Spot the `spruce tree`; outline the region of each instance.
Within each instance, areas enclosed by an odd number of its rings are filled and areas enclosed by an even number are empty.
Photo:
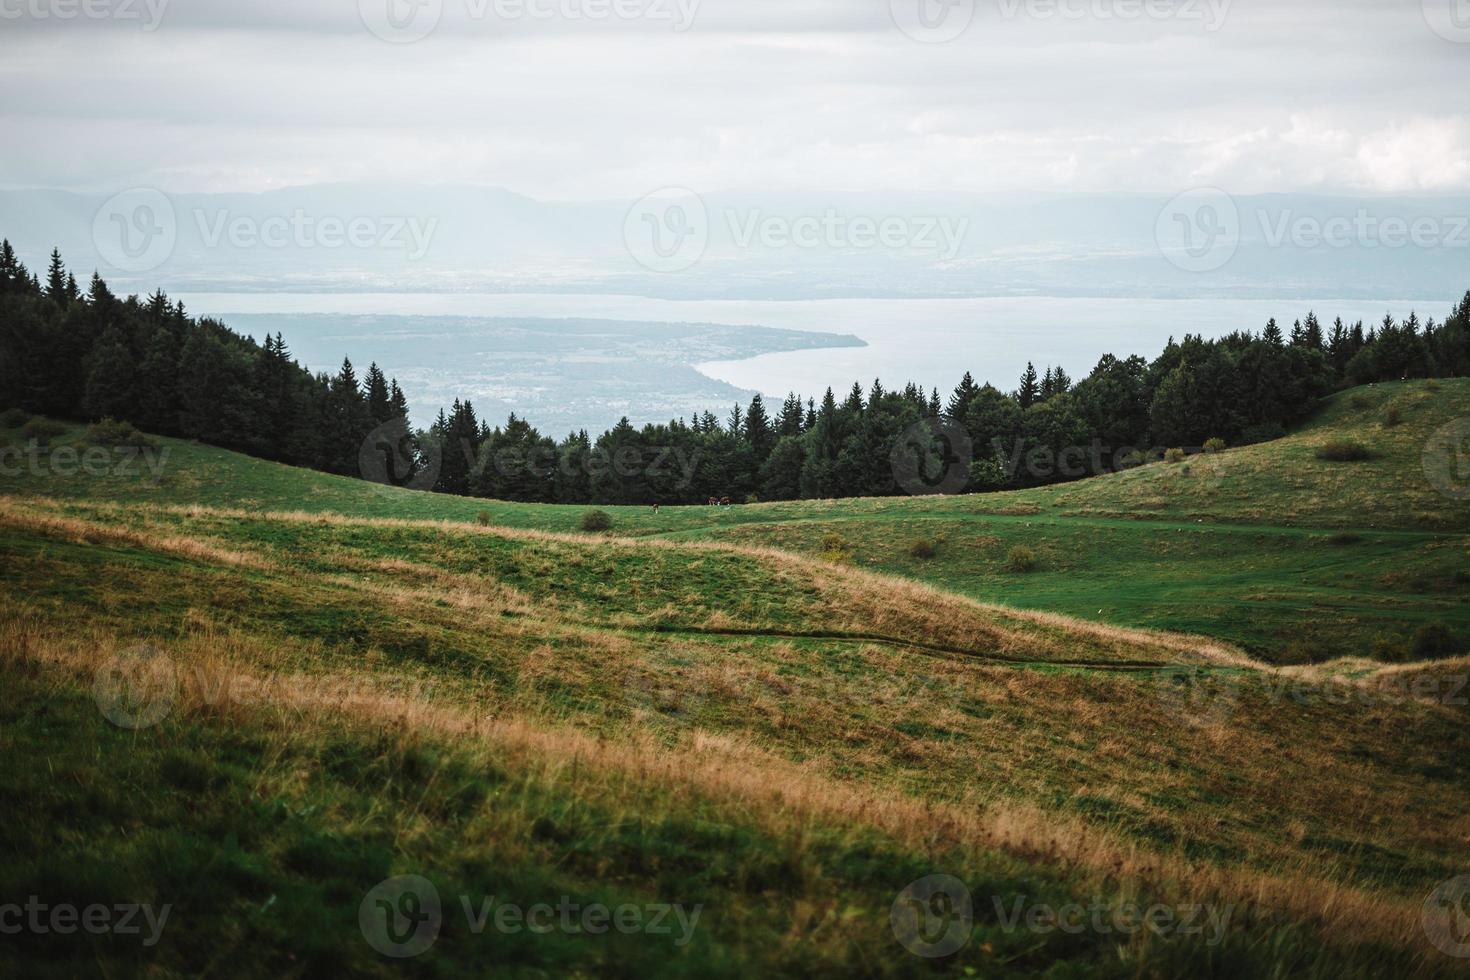
[[[63,307],[68,305],[70,295],[67,284],[67,274],[58,248],[53,250],[50,259],[45,296]]]
[[[117,327],[108,329],[91,352],[82,405],[83,415],[92,420],[108,417],[119,420],[130,420],[134,419],[135,389],[135,365],[125,339]]]
[[[758,392],[753,397],[744,419],[744,436],[754,453],[756,466],[764,461],[774,444],[775,436],[761,396]]]
[[[386,378],[374,361],[370,366],[366,381],[366,396],[368,413],[375,427],[383,424],[396,417],[391,401],[391,397]]]
[[[946,414],[947,418],[952,421],[961,421],[964,417],[970,401],[979,390],[970,372],[967,371],[949,399]]]
[[[1034,364],[1028,361],[1026,369],[1020,380],[1020,384],[1015,394],[1016,401],[1023,410],[1029,408],[1039,400],[1040,390],[1037,374],[1034,368]]]

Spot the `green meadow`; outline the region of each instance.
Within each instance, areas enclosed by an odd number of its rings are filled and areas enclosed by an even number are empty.
[[[1287,438],[1046,489],[992,495],[686,508],[608,508],[610,530],[580,532],[586,507],[508,504],[421,494],[281,466],[166,438],[128,466],[74,425],[0,472],[0,658],[4,679],[0,893],[84,905],[144,902],[171,910],[157,939],[34,933],[0,943],[0,970],[20,976],[376,975],[643,976],[1453,976],[1465,963],[1435,946],[1433,890],[1464,872],[1470,837],[1470,744],[1463,681],[1470,668],[1470,513],[1435,435],[1470,412],[1470,382],[1385,384],[1341,393]],[[404,874],[431,882],[441,905],[434,941],[413,957],[384,956],[359,922],[380,883]],[[666,910],[667,931],[485,926],[485,903]],[[913,888],[936,875],[962,886],[969,912],[930,928],[937,907]],[[1113,928],[1061,929],[1057,910],[1096,909]],[[1174,928],[1127,928],[1128,911],[1154,907],[1173,915]],[[1324,446],[1359,443],[1366,459],[1334,463]],[[79,472],[89,449],[107,454],[106,473]],[[27,444],[18,425],[2,434],[17,451]]]

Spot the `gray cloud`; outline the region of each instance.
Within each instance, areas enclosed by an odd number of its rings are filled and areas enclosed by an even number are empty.
[[[366,28],[356,0],[171,0],[156,31],[125,20],[21,16],[0,21],[0,79],[13,97],[0,115],[8,149],[0,163],[0,184],[98,189],[146,183],[172,190],[253,190],[338,179],[500,185],[544,197],[632,199],[665,184],[709,189],[999,192],[1020,190],[1151,191],[1213,183],[1234,191],[1462,192],[1470,188],[1470,120],[1462,99],[1470,73],[1470,45],[1449,42],[1431,31],[1418,3],[1239,0],[1216,9],[1224,19],[1124,17],[1153,0],[981,0],[967,32],[946,44],[920,44],[896,28],[888,0],[704,0],[682,34],[663,21],[473,17],[478,0],[445,0],[435,31],[415,43],[385,43]],[[0,0],[0,12],[29,11],[82,0]]]

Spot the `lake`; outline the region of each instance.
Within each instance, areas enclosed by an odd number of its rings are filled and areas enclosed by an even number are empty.
[[[1378,300],[1315,298],[1292,300],[1013,298],[803,300],[799,301],[665,300],[622,295],[450,293],[317,293],[311,294],[177,293],[191,313],[217,316],[228,322],[231,313],[439,315],[542,318],[587,317],[650,322],[699,322],[776,327],[859,336],[866,347],[787,351],[694,364],[701,373],[740,389],[779,397],[792,390],[816,397],[830,384],[840,394],[857,379],[867,386],[878,376],[891,388],[912,380],[947,394],[965,371],[1005,389],[1013,387],[1029,359],[1041,370],[1060,364],[1076,380],[1086,375],[1102,354],[1156,356],[1168,339],[1192,332],[1214,337],[1238,329],[1260,330],[1273,315],[1287,332],[1293,320],[1313,309],[1327,327],[1334,317],[1376,323],[1386,312],[1402,318],[1415,309],[1421,318],[1443,319],[1459,297]],[[313,369],[334,369],[336,364],[310,364]]]

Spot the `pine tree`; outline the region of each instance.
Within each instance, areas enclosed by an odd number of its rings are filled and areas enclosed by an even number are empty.
[[[1052,369],[1049,365],[1043,375],[1040,387],[1039,396],[1039,400],[1043,402],[1048,400],[1054,395],[1054,381]]]
[[[1314,312],[1309,312],[1304,329],[1304,346],[1311,350],[1322,350],[1324,346],[1324,338],[1322,328]]]
[[[1015,394],[1016,401],[1023,410],[1029,408],[1038,401],[1040,393],[1037,374],[1034,368],[1034,364],[1028,361],[1026,369],[1020,380],[1020,385]]]
[[[390,381],[390,405],[393,419],[407,419],[409,414],[406,398],[395,379]]]
[[[1061,367],[1057,367],[1053,372],[1053,395],[1060,395],[1066,394],[1072,389],[1072,382],[1070,378]]]
[[[53,249],[50,259],[45,296],[64,308],[68,305],[70,296],[67,284],[67,275],[59,249]]]
[[[1283,337],[1275,318],[1271,318],[1263,332],[1262,339],[1266,342],[1279,347],[1283,345]]]
[[[799,436],[804,429],[804,417],[802,401],[798,395],[792,392],[784,400],[776,422],[776,434],[781,437],[790,437]]]
[[[94,420],[106,417],[121,420],[134,418],[135,365],[125,339],[115,326],[107,330],[91,353],[83,397],[82,410],[85,416]]]
[[[757,466],[764,461],[774,444],[775,438],[761,395],[757,393],[753,398],[744,418],[744,436],[755,454],[755,462]]]
[[[959,421],[963,419],[968,408],[969,402],[979,390],[971,374],[967,371],[949,399],[945,416],[952,421]]]
[[[396,417],[391,401],[391,397],[386,378],[374,361],[370,366],[366,381],[366,396],[368,413],[375,427],[390,421]]]
[[[154,329],[146,342],[138,372],[137,401],[134,423],[145,431],[168,435],[178,432],[179,351],[170,332],[163,329]]]

